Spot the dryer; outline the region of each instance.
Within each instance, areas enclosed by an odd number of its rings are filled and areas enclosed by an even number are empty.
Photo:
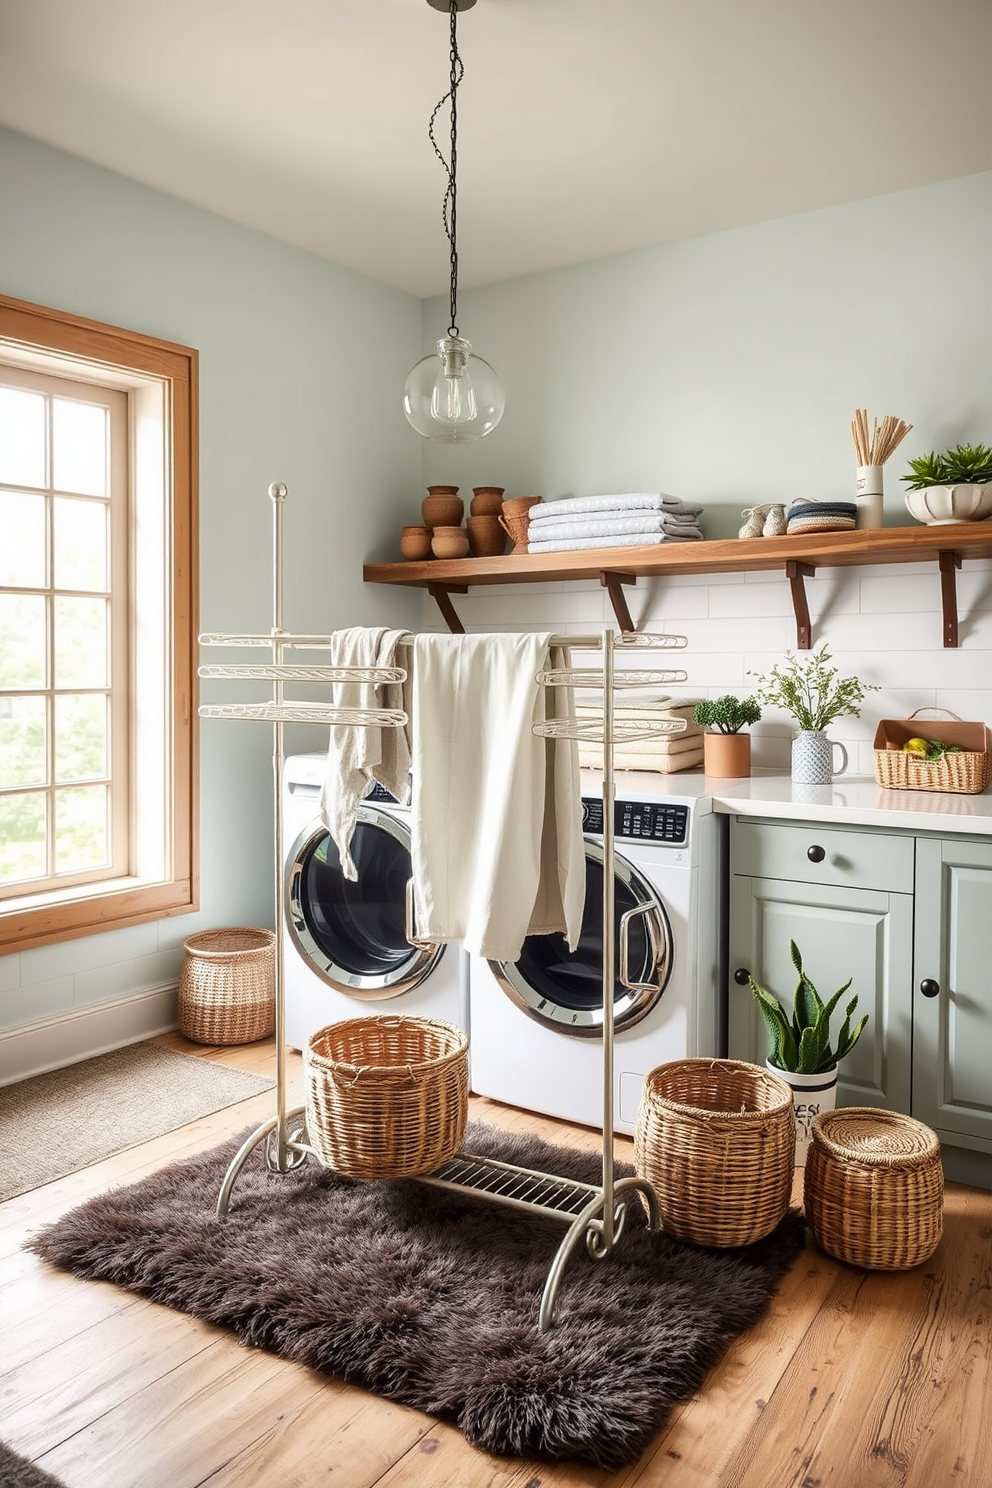
[[[409,812],[377,785],[360,806],[351,850],[359,875],[355,883],[344,878],[336,846],[319,817],[319,798],[327,757],[314,754],[289,756],[284,763],[282,828],[285,1018],[287,1044],[303,1049],[312,1033],[332,1022],[379,1012],[445,1019],[468,1031],[469,1002],[467,960],[460,944],[413,946],[406,939],[406,892],[411,873]]]
[[[634,795],[629,776],[618,789],[613,826],[617,942],[624,912],[637,909],[629,924],[627,982],[614,987],[614,1121],[616,1131],[633,1132],[645,1075],[656,1065],[688,1056],[719,1056],[726,1042],[720,1011],[725,961],[721,929],[722,833],[706,797],[668,794],[659,778],[637,773],[638,794]],[[470,996],[473,1042],[472,1091],[518,1107],[601,1128],[603,1105],[602,1042],[602,969],[603,805],[601,796],[583,796],[587,883],[582,933],[576,950],[570,953],[561,934],[527,937],[519,960],[509,963],[470,958]]]

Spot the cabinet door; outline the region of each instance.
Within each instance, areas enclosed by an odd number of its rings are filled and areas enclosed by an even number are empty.
[[[992,935],[992,842],[946,839],[921,839],[918,844],[913,1079],[913,1114],[957,1145],[992,1152]],[[921,986],[934,981],[940,989],[935,996],[924,996]]]
[[[908,1113],[910,1109],[913,895],[734,875],[731,879],[728,1039],[728,1055],[763,1065],[768,1052],[767,1035],[749,987],[736,982],[735,973],[746,968],[761,985],[774,992],[790,1014],[797,977],[788,946],[794,939],[802,955],[804,968],[825,1001],[850,977],[854,980],[832,1019],[832,1043],[836,1041],[849,997],[858,994],[857,1020],[867,1011],[870,1020],[853,1052],[840,1064],[838,1103],[892,1108]]]

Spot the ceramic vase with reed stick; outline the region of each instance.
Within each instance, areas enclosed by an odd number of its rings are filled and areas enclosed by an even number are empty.
[[[877,529],[883,527],[883,500],[882,467],[913,426],[889,414],[880,422],[874,419],[872,432],[869,437],[866,409],[856,409],[851,427],[855,451],[858,463],[856,475],[856,528],[862,530]]]

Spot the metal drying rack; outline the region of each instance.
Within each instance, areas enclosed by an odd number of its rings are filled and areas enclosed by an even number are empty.
[[[552,1262],[540,1304],[539,1327],[543,1332],[552,1326],[559,1284],[570,1257],[584,1240],[588,1254],[598,1260],[609,1256],[625,1225],[627,1194],[641,1193],[650,1230],[661,1229],[656,1197],[649,1181],[636,1176],[617,1179],[614,1169],[614,1016],[612,991],[616,977],[629,986],[628,940],[630,920],[652,909],[652,901],[625,912],[619,925],[619,967],[614,952],[615,919],[613,814],[614,792],[614,745],[682,732],[686,726],[681,720],[616,719],[614,705],[617,689],[650,687],[686,680],[683,670],[615,668],[617,652],[682,649],[687,643],[682,635],[604,631],[597,635],[552,636],[552,646],[602,653],[601,669],[548,668],[537,675],[539,685],[599,690],[603,702],[602,716],[551,720],[533,726],[535,734],[550,738],[572,738],[602,743],[603,865],[603,1127],[601,1184],[594,1185],[461,1152],[417,1181],[449,1191],[464,1192],[568,1225]],[[270,680],[274,695],[263,703],[204,704],[199,707],[200,717],[271,723],[273,731],[274,812],[276,1112],[245,1140],[231,1161],[218,1194],[216,1214],[225,1217],[241,1167],[261,1143],[269,1171],[288,1175],[317,1155],[306,1139],[303,1106],[287,1110],[284,957],[285,919],[282,896],[282,819],[285,722],[299,722],[382,728],[405,727],[408,716],[400,709],[350,707],[288,699],[284,690],[287,682],[361,683],[373,686],[406,680],[402,667],[340,667],[289,660],[295,652],[330,650],[332,636],[292,634],[283,629],[282,541],[286,485],[275,482],[268,490],[273,504],[273,627],[269,634],[204,633],[198,639],[202,647],[268,648],[272,660],[258,664],[201,664],[200,677],[219,680]]]

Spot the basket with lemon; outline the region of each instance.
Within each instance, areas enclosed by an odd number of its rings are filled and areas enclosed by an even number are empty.
[[[879,784],[887,788],[972,793],[983,791],[992,780],[992,736],[984,723],[967,723],[945,709],[918,709],[905,720],[881,720],[874,738],[875,774]],[[922,720],[919,715],[925,712],[944,713],[944,718]]]

